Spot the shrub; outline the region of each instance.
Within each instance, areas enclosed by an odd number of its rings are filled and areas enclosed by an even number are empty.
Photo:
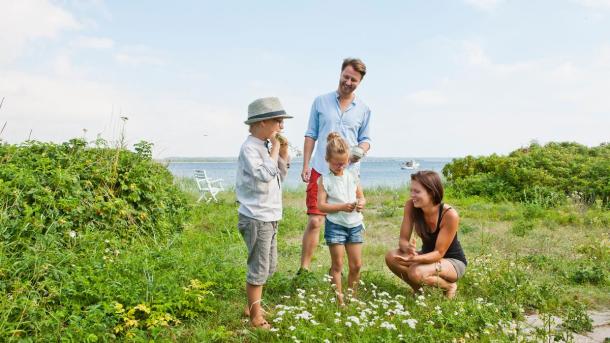
[[[67,245],[70,237],[91,230],[109,231],[125,238],[134,238],[142,235],[161,238],[181,229],[187,212],[185,196],[173,184],[173,179],[168,170],[150,158],[150,144],[143,142],[138,144],[138,154],[122,149],[87,147],[85,140],[73,139],[63,144],[45,143],[31,141],[18,145],[0,144],[0,225],[3,239],[12,242],[11,249],[24,249],[41,235],[50,235]]]
[[[472,195],[484,196],[493,199],[502,199],[525,202],[546,207],[552,207],[564,203],[571,194],[578,194],[585,204],[593,204],[599,200],[604,207],[610,207],[610,144],[604,144],[590,148],[580,144],[567,142],[557,143],[552,142],[542,146],[535,144],[516,150],[505,156],[494,155],[479,157],[470,156],[455,159],[443,168],[443,173],[451,187],[455,189],[456,194],[465,196]]]

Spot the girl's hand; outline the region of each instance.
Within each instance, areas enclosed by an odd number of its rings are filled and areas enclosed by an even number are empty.
[[[357,200],[356,209],[359,213],[360,212],[364,209],[366,203],[366,199],[364,198],[360,198]]]
[[[356,202],[352,203],[345,203],[343,206],[343,211],[348,212],[352,212],[356,207]]]

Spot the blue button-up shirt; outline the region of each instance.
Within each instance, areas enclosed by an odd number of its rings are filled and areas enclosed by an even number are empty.
[[[313,102],[310,114],[308,128],[305,133],[305,137],[309,137],[316,141],[316,143],[310,163],[310,167],[314,169],[322,175],[326,175],[329,171],[328,165],[325,159],[327,137],[330,132],[337,132],[344,138],[350,146],[354,146],[364,142],[371,142],[369,131],[370,110],[366,104],[356,97],[348,107],[345,112],[341,112],[338,92],[333,92],[319,96]],[[359,162],[350,167],[359,171]]]

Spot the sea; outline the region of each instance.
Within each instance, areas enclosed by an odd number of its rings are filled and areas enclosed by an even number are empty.
[[[443,168],[447,163],[451,162],[452,158],[393,158],[367,157],[361,163],[361,182],[364,188],[377,187],[398,188],[406,186],[409,182],[411,173],[421,170],[432,170],[441,173]],[[195,170],[202,169],[206,170],[208,177],[214,179],[221,178],[225,187],[231,187],[235,185],[237,162],[237,158],[215,158],[196,161],[179,161],[165,162],[170,172],[177,177],[188,178],[193,176]],[[293,159],[287,177],[284,182],[284,188],[298,188],[305,185],[301,179],[300,175],[302,168],[302,159]],[[412,159],[420,164],[417,169],[401,169],[401,164]]]

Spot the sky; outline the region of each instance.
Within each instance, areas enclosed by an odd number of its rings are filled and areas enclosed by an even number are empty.
[[[294,146],[301,148],[313,98],[337,89],[342,58],[359,57],[367,64],[367,73],[355,94],[371,107],[371,157],[459,157],[469,155],[506,154],[531,142],[572,141],[591,146],[610,141],[610,0],[552,0],[324,1],[206,1],[0,0],[0,99],[5,98],[0,113],[0,139],[15,144],[29,139],[60,142],[79,136],[93,141],[98,135],[112,142],[123,134],[129,144],[144,140],[154,143],[154,157],[236,157],[247,133],[247,106],[253,99],[276,95],[293,118],[285,121],[285,134]]]

